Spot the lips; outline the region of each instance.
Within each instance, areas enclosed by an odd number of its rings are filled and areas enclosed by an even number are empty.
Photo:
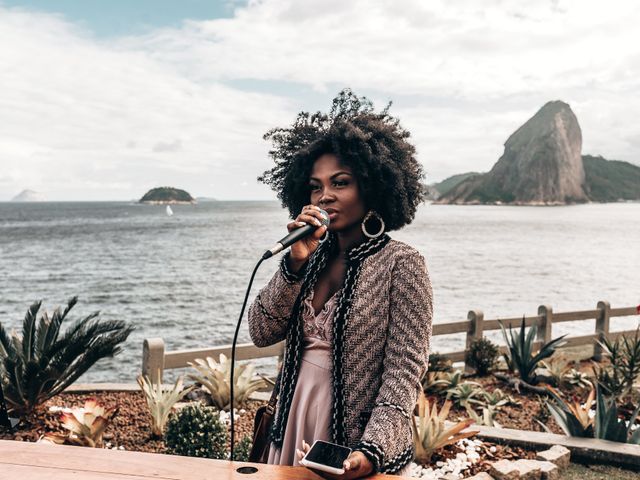
[[[338,213],[338,211],[332,208],[327,208],[325,210],[329,216],[330,221],[331,220],[334,220],[336,217]]]

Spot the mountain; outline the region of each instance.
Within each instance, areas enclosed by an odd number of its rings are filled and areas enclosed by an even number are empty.
[[[454,188],[460,183],[470,177],[482,174],[478,172],[468,172],[466,173],[453,175],[440,182],[429,185],[437,192],[437,196],[441,196],[444,195]]]
[[[582,134],[576,117],[568,104],[560,101],[553,101],[547,103],[530,119],[513,133],[505,143],[504,153],[490,171],[484,174],[470,176],[459,183],[440,198],[437,203],[503,203],[537,205],[547,205],[588,202],[589,198],[585,189],[585,173],[581,156]]]
[[[32,190],[25,189],[16,196],[12,198],[11,202],[38,202],[47,201],[43,194]]]
[[[627,162],[615,160],[607,160],[600,156],[583,155],[582,157],[585,173],[586,187],[589,196],[592,201],[599,202],[612,202],[624,200],[640,200],[640,167]]]
[[[150,190],[141,198],[139,202],[145,204],[194,204],[197,202],[187,191],[171,187],[158,187]]]

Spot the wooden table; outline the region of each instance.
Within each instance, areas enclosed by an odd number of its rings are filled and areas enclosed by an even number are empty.
[[[32,480],[36,479],[57,480],[104,480],[108,479],[131,480],[158,479],[183,480],[252,480],[256,479],[283,480],[318,480],[322,478],[304,467],[288,467],[187,457],[150,453],[97,449],[82,447],[54,445],[49,443],[34,443],[15,441],[0,440],[0,480]],[[249,474],[238,473],[236,469],[245,466],[252,466],[258,469],[257,473]],[[368,478],[378,480],[398,480],[397,476],[377,475]]]

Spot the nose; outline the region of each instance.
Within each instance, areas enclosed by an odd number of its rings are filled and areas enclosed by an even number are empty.
[[[320,205],[324,205],[333,201],[334,201],[334,199],[332,195],[326,190],[325,191],[320,198],[318,202]]]

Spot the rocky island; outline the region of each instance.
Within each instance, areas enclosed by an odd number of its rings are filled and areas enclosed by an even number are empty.
[[[157,205],[182,204],[194,204],[197,202],[187,191],[171,187],[158,187],[150,190],[139,200],[139,203]]]
[[[640,200],[640,167],[622,161],[609,161],[601,157],[582,155],[582,133],[576,117],[569,105],[561,101],[553,101],[547,103],[530,119],[510,136],[505,144],[504,153],[488,173],[473,172],[456,175],[431,186],[436,190],[435,203],[453,204],[562,205],[576,203]]]
[[[39,192],[33,191],[34,190],[25,189],[17,195],[10,200],[13,202],[42,202],[46,201],[45,196]]]

